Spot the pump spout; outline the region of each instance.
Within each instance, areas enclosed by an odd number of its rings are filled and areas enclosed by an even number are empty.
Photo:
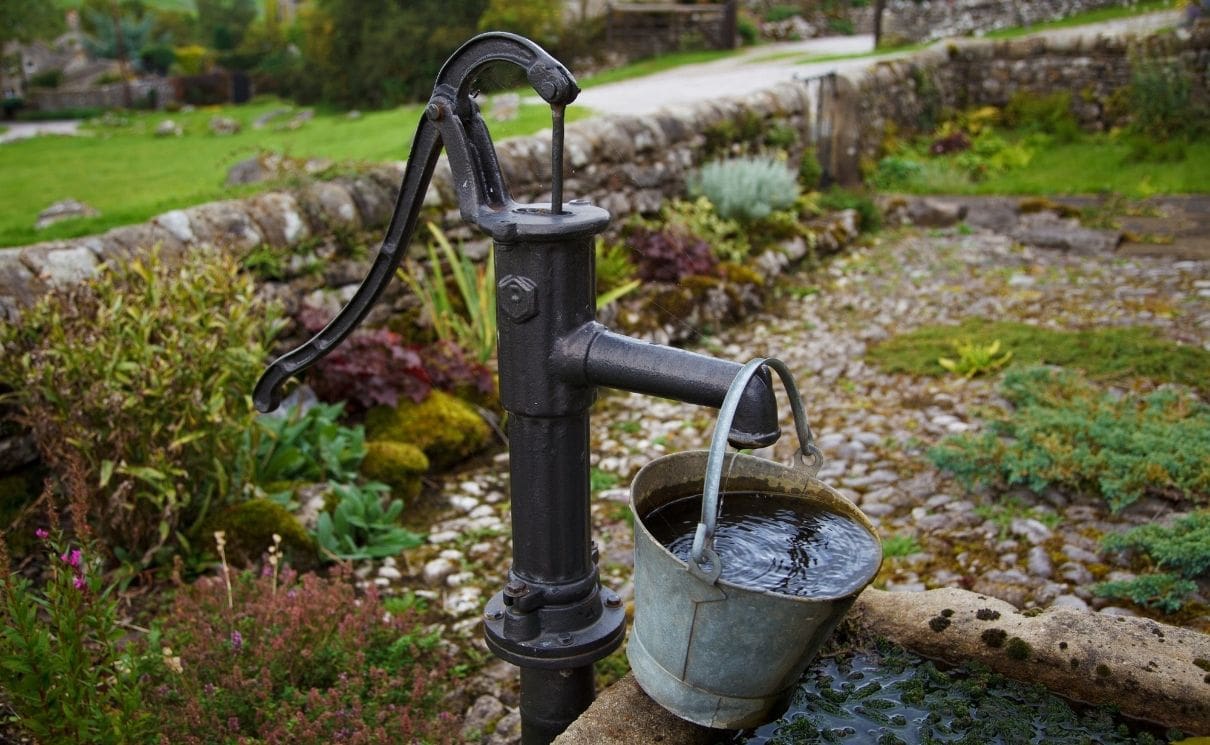
[[[637,340],[611,331],[593,321],[571,333],[557,351],[560,371],[579,384],[609,387],[718,408],[742,365],[679,349]],[[737,448],[758,448],[772,445],[781,435],[770,372],[762,368],[745,389],[729,438],[731,445]]]

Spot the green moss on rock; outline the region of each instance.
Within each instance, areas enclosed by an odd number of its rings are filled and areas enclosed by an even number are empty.
[[[317,557],[315,540],[292,513],[280,504],[269,499],[253,499],[226,507],[206,523],[201,540],[211,544],[214,531],[224,531],[226,540],[226,553],[228,561],[233,565],[244,566],[254,563],[262,557],[273,544],[273,535],[278,533],[282,537],[281,551],[287,562],[298,570],[313,567]]]
[[[430,463],[424,452],[418,447],[408,443],[383,440],[366,443],[366,455],[361,465],[361,473],[368,479],[385,483],[391,487],[393,496],[397,497],[409,502],[418,496],[421,486],[420,476],[428,470]]]
[[[371,441],[388,441],[410,444],[420,449],[434,468],[445,468],[464,459],[485,447],[490,440],[491,432],[488,426],[470,404],[441,391],[433,390],[424,401],[417,403],[405,398],[395,407],[376,407],[369,412],[366,419],[367,439]]]

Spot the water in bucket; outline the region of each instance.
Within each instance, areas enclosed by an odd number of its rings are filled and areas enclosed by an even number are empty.
[[[715,552],[726,559],[719,579],[739,586],[799,597],[832,597],[848,595],[860,589],[876,571],[881,558],[876,539],[866,528],[845,516],[793,497],[763,492],[728,492],[722,501],[714,539]],[[701,494],[662,504],[641,519],[653,536],[679,560],[688,562],[701,510]]]

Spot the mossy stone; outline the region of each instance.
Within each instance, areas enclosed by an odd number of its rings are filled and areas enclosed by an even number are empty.
[[[428,458],[420,448],[408,443],[383,440],[366,442],[366,455],[360,467],[362,475],[369,479],[385,483],[392,488],[392,495],[409,502],[419,495],[421,484],[420,476],[428,470],[430,464]]]
[[[490,440],[491,430],[481,417],[469,403],[441,391],[433,390],[425,400],[418,404],[404,397],[396,407],[376,407],[368,412],[365,425],[368,441],[389,441],[412,444],[421,450],[434,468],[442,469],[460,461],[484,448]]]
[[[317,549],[315,540],[293,514],[282,505],[269,499],[253,499],[226,507],[209,520],[203,530],[203,545],[213,545],[213,532],[224,531],[226,542],[225,552],[229,563],[238,566],[251,565],[260,559],[273,544],[273,534],[279,534],[282,540],[280,549],[287,563],[299,570],[312,568],[317,562]]]

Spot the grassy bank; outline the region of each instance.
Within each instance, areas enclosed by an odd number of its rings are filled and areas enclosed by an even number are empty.
[[[0,167],[5,175],[0,184],[0,245],[7,246],[96,233],[120,225],[143,221],[166,210],[249,194],[272,185],[225,187],[226,172],[233,164],[266,149],[298,158],[323,158],[338,162],[378,163],[407,158],[422,106],[414,105],[352,117],[342,113],[321,113],[295,130],[282,127],[298,109],[277,117],[261,130],[252,126],[257,118],[290,105],[274,100],[261,100],[244,106],[208,107],[188,113],[138,113],[109,118],[119,123],[107,126],[100,118],[85,124],[79,137],[39,137],[0,145]],[[33,228],[37,213],[55,201],[71,198],[83,201],[103,213],[98,217],[64,222],[36,232]],[[488,121],[496,140],[533,133],[550,126],[548,106],[523,105],[517,118],[507,122]],[[208,124],[216,116],[230,117],[241,123],[241,132],[226,136],[211,135]],[[184,129],[181,137],[155,137],[154,130],[166,118],[174,121]],[[569,119],[581,118],[589,114],[583,107],[570,107]]]

